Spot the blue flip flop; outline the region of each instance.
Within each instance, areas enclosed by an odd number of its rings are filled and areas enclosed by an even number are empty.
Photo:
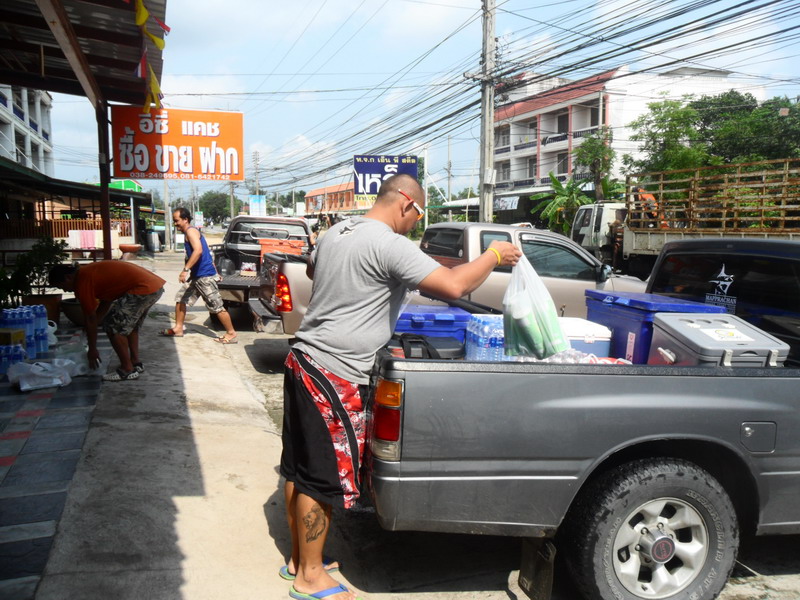
[[[349,592],[348,588],[341,584],[313,594],[309,594],[298,592],[293,585],[289,593],[290,597],[299,600],[321,600],[336,594]]]
[[[279,576],[285,580],[290,581],[294,581],[296,577],[296,574],[291,574],[288,570],[288,565],[283,565],[279,570]],[[339,571],[339,566],[335,567],[327,568],[333,563],[337,560],[327,557],[323,557],[323,568],[329,573],[333,573]]]

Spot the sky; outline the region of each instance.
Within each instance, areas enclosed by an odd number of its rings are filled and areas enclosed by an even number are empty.
[[[414,154],[426,157],[431,180],[446,190],[449,159],[453,192],[478,184],[480,124],[480,85],[464,74],[479,74],[482,38],[481,0],[227,0],[167,0],[166,24],[171,28],[163,55],[164,70],[161,82],[165,107],[241,111],[244,116],[244,157],[246,178],[254,179],[257,165],[260,191],[269,193],[311,189],[350,181],[353,154]],[[722,68],[731,71],[730,78],[744,85],[763,86],[767,96],[800,97],[800,4],[795,0],[540,0],[496,0],[497,76],[508,78],[525,71],[577,79],[628,64],[632,71],[647,69],[662,71],[681,66]],[[55,94],[52,113],[55,177],[75,181],[98,182],[96,125],[93,110],[86,98]],[[169,181],[169,197],[177,199],[211,190],[228,191],[228,183]],[[140,182],[164,195],[163,181]],[[234,189],[241,198],[248,194],[242,181]]]

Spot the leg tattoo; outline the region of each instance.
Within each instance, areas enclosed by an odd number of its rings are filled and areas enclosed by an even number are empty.
[[[310,543],[316,540],[324,533],[327,526],[327,519],[323,509],[319,506],[314,506],[303,518],[303,522],[306,528],[306,542]]]

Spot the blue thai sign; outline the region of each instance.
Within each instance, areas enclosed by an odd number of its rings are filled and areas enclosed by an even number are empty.
[[[418,160],[417,156],[397,155],[356,155],[353,162],[354,178],[354,200],[356,204],[369,203],[374,203],[378,190],[384,179],[397,174],[408,174],[416,179],[418,175]]]

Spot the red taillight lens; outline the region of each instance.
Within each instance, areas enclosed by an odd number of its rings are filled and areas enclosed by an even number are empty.
[[[276,310],[283,312],[291,312],[293,308],[290,288],[287,277],[283,274],[279,273],[276,278],[275,289],[275,300]]]
[[[400,435],[400,411],[397,409],[389,408],[376,404],[374,408],[373,416],[374,420],[374,437],[383,441],[398,442]]]
[[[374,422],[374,438],[384,441],[395,442],[400,440],[401,412],[403,393],[403,387],[401,382],[379,379],[375,388],[373,418]]]

